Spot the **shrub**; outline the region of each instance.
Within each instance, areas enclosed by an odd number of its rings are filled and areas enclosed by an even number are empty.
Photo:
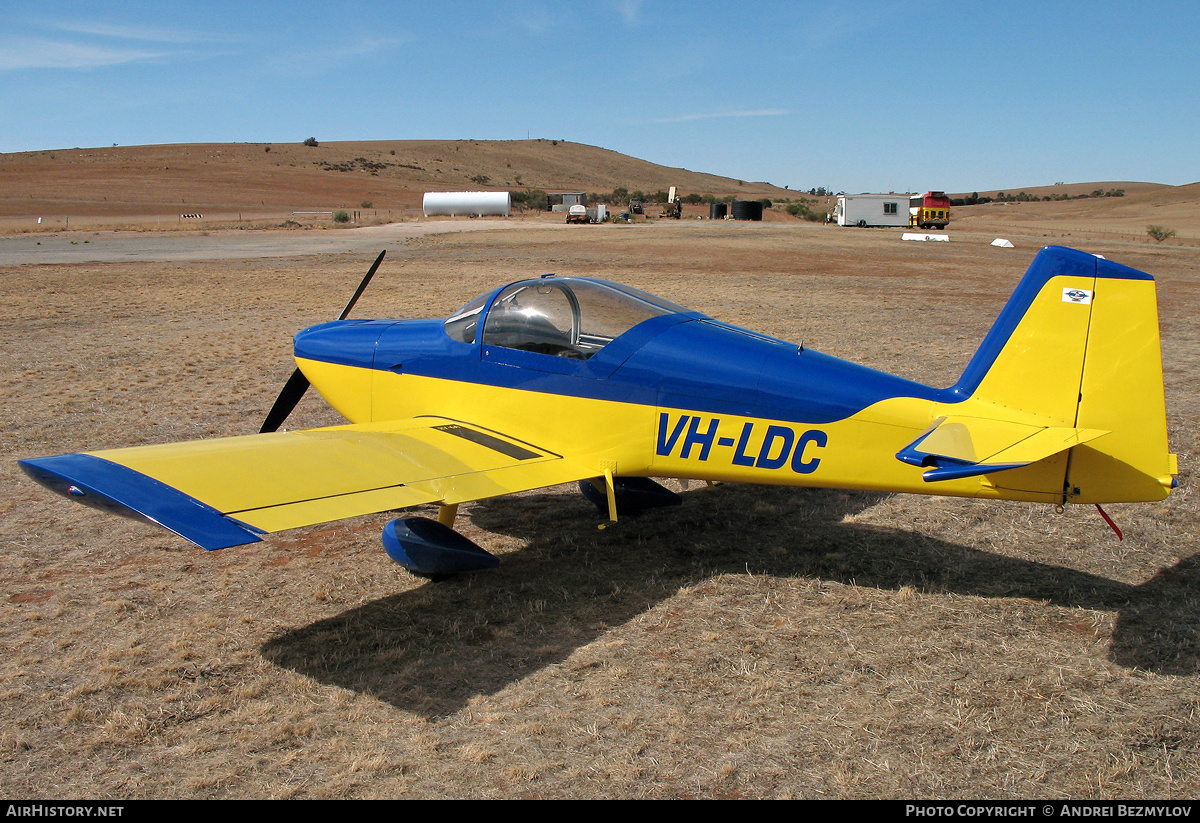
[[[539,211],[546,211],[549,207],[549,199],[546,191],[536,189],[525,191],[509,191],[512,205],[521,210],[528,209]]]
[[[825,215],[814,211],[805,203],[792,203],[785,207],[788,214],[813,222],[820,222],[824,220]]]
[[[348,223],[350,220],[350,216],[348,212],[344,210],[339,210],[334,213],[333,218],[334,222],[341,223]]]
[[[315,147],[319,145],[315,137],[309,137],[303,141],[303,145],[313,147]]]
[[[1157,225],[1151,225],[1147,227],[1147,234],[1158,242],[1160,242],[1176,235],[1175,230],[1168,230],[1161,226]]]
[[[365,200],[360,203],[360,207],[364,209],[368,209],[372,208],[372,201],[365,201]]]

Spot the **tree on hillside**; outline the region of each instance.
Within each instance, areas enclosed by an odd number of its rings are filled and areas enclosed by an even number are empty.
[[[545,191],[538,189],[510,191],[511,204],[521,210],[528,209],[538,211],[546,211],[549,207],[549,198]]]

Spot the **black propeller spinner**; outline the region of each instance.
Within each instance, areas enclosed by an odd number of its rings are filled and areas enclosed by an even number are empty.
[[[298,367],[289,378],[269,412],[261,428],[259,433],[275,432],[291,413],[304,395],[310,383]],[[337,319],[344,321],[377,271],[385,256],[387,250],[383,250],[378,256],[361,282],[354,294]]]

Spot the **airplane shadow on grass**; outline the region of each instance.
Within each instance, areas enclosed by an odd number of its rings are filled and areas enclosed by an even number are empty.
[[[623,518],[617,526],[601,531],[596,511],[579,496],[546,493],[492,499],[473,506],[468,517],[477,528],[518,538],[525,547],[503,555],[501,569],[424,585],[288,632],[263,645],[264,656],[272,662],[325,683],[367,693],[400,708],[432,717],[455,712],[474,696],[493,693],[551,664],[674,595],[681,588],[723,573],[815,578],[891,590],[909,586],[921,591],[1044,600],[1058,606],[1118,612],[1109,655],[1114,663],[1170,675],[1200,672],[1200,556],[1189,558],[1138,587],[1067,568],[1005,557],[915,533],[841,520],[880,501],[880,494],[736,485],[685,493],[683,506]]]

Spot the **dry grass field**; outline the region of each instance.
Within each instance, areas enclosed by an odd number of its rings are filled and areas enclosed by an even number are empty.
[[[1126,187],[1127,196],[1052,202],[995,203],[954,209],[954,227],[961,228],[1017,231],[1027,234],[1056,237],[1057,241],[1068,245],[1076,238],[1110,241],[1138,238],[1147,243],[1147,226],[1156,225],[1177,233],[1172,242],[1190,245],[1200,244],[1200,183],[1178,186],[1150,186],[1146,184],[1106,183],[1081,185],[1079,189],[1101,189]]]
[[[330,255],[258,261],[0,266],[0,376],[8,425],[0,452],[0,634],[0,794],[15,798],[1193,798],[1200,794],[1200,502],[1197,497],[1200,247],[1186,235],[1155,245],[1133,228],[1124,234],[998,222],[1003,215],[964,220],[949,243],[901,243],[898,231],[842,229],[805,223],[658,222],[559,229],[532,221],[518,230],[418,237],[396,244],[354,316],[439,316],[503,281],[549,271],[614,278],[732,322],[936,385],[953,383],[1040,245],[1063,242],[1144,270],[1158,278],[1171,444],[1180,457],[1180,486],[1164,503],[1109,506],[1126,539],[1119,542],[1093,509],[875,494],[734,485],[683,488],[684,505],[597,530],[598,516],[573,488],[556,488],[464,506],[458,525],[503,562],[499,570],[435,584],[410,576],[383,555],[378,535],[389,513],[274,535],[259,545],[206,553],[165,532],[66,503],[21,476],[16,459],[96,448],[255,432],[291,368],[290,340],[299,328],[337,316],[372,256]],[[338,421],[311,392],[288,424],[297,427]],[[1012,239],[1015,250],[988,246],[996,235]]]

